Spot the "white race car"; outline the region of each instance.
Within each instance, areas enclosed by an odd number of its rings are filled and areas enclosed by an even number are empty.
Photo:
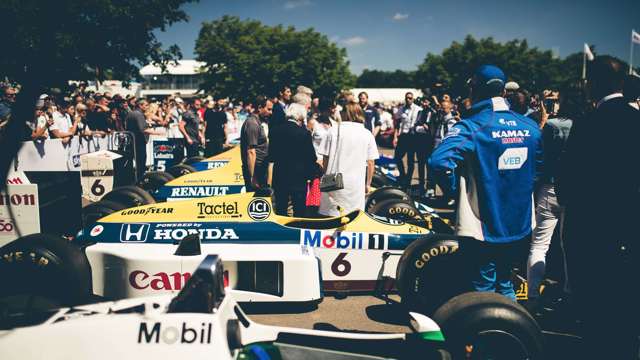
[[[518,310],[502,304],[504,300],[495,294],[478,297],[473,294],[467,294],[453,300],[441,309],[442,331],[437,322],[423,315],[412,313],[414,333],[404,334],[376,334],[322,331],[260,325],[250,320],[236,303],[234,291],[224,291],[222,263],[216,255],[209,255],[201,263],[177,296],[149,297],[60,309],[48,312],[6,316],[0,322],[0,358],[4,360],[26,360],[47,358],[72,359],[124,359],[157,358],[226,359],[345,359],[397,358],[449,359],[449,349],[456,355],[481,358],[536,359],[542,356],[536,333],[531,331],[532,337],[522,336],[533,329],[526,328],[527,320]]]

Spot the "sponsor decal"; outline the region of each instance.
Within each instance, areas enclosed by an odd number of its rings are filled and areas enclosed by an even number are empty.
[[[446,254],[452,254],[456,252],[460,247],[456,245],[446,246],[448,245],[442,245],[440,246],[431,248],[424,251],[420,257],[416,260],[415,265],[416,268],[419,269],[423,268],[425,264],[435,257]]]
[[[260,198],[256,198],[251,201],[248,205],[247,211],[250,218],[257,221],[262,221],[269,217],[271,213],[271,206],[267,200]]]
[[[122,224],[120,234],[120,242],[146,242],[148,234],[150,228],[150,224],[133,223],[128,224]]]
[[[496,139],[499,138],[503,144],[507,144],[522,143],[524,142],[524,138],[531,136],[529,130],[523,129],[525,130],[501,130],[491,131],[492,138]]]
[[[0,219],[0,233],[4,233],[6,232],[10,233],[13,232],[14,228],[14,227],[13,223],[9,220]]]
[[[399,207],[393,207],[389,208],[389,214],[392,215],[400,214],[405,215],[411,217],[415,217],[418,215],[414,209],[403,207],[397,206]]]
[[[49,265],[49,260],[43,256],[39,255],[34,252],[15,251],[11,252],[5,253],[1,255],[0,260],[10,263],[15,262],[30,261],[38,266],[42,266],[43,267]]]
[[[514,120],[506,120],[502,118],[501,117],[498,121],[499,124],[506,126],[510,126],[514,127],[517,126],[517,122]]]
[[[187,236],[193,234],[198,234],[201,240],[226,240],[230,239],[235,240],[239,239],[234,229],[221,228],[191,228],[159,229],[155,228],[153,236],[153,240],[174,240],[178,241],[183,239]]]
[[[443,140],[448,138],[457,136],[459,135],[461,131],[459,127],[451,127],[453,128],[449,129]]]
[[[200,327],[191,328],[187,326],[186,322],[183,322],[181,326],[170,326],[164,325],[160,322],[156,322],[149,326],[146,322],[141,322],[139,327],[138,338],[138,343],[157,344],[162,343],[171,345],[176,343],[183,344],[211,344],[213,327],[211,323],[201,323]]]
[[[204,202],[199,202],[196,204],[198,208],[199,212],[198,218],[213,217],[225,217],[238,218],[242,216],[238,211],[238,203],[234,201],[235,202],[223,202],[220,204],[208,204]]]
[[[7,179],[7,184],[23,184],[23,182],[21,178],[20,177],[16,177],[12,179]]]
[[[0,196],[0,206],[11,205],[17,206],[24,205],[31,206],[35,206],[36,201],[35,194],[6,194],[2,193]]]
[[[505,150],[498,160],[498,170],[513,170],[520,169],[526,161],[528,156],[528,148],[524,147],[517,148],[510,148]]]
[[[146,208],[139,208],[129,209],[121,211],[120,215],[143,215],[145,216],[151,214],[172,214],[175,208],[157,207],[148,207]]]
[[[90,231],[90,235],[94,237],[100,235],[104,230],[104,229],[103,225],[97,225]]]
[[[216,196],[226,195],[230,188],[227,186],[200,186],[196,187],[173,187],[171,190],[171,197],[178,198],[184,197],[193,198],[203,197]]]
[[[230,161],[226,160],[220,160],[218,161],[211,161],[207,162],[207,169],[214,169],[222,167],[226,165]]]
[[[386,248],[387,238],[385,234],[370,234],[358,232],[337,231],[333,232],[317,230],[303,230],[301,233],[301,245],[311,247],[333,249],[377,249],[381,250]]]
[[[168,274],[164,272],[159,272],[151,275],[142,270],[134,270],[129,275],[129,284],[134,288],[138,290],[150,289],[155,290],[181,290],[190,278],[192,274],[188,272],[184,273],[175,272],[171,274]]]

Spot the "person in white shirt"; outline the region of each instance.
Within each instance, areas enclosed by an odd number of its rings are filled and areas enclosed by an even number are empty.
[[[393,143],[395,148],[394,157],[396,163],[398,167],[401,186],[408,187],[411,185],[411,179],[414,171],[415,153],[415,125],[418,115],[422,108],[414,103],[414,96],[412,92],[405,93],[405,104],[399,108],[394,115],[397,125],[394,136]],[[405,174],[403,159],[407,154],[407,170]]]
[[[377,147],[372,133],[365,128],[363,123],[365,119],[363,111],[357,102],[350,100],[345,106],[341,115],[342,121],[332,127],[320,149],[319,153],[323,156],[323,167],[326,174],[342,173],[344,189],[328,192],[323,192],[320,203],[319,214],[327,216],[339,216],[342,212],[346,213],[358,209],[364,209],[365,201],[365,195],[369,190],[374,170],[374,161],[379,157]]]
[[[53,124],[49,127],[49,131],[52,137],[62,139],[63,144],[69,143],[71,139],[76,132],[77,126],[77,121],[74,121],[75,116],[75,106],[72,104],[67,104],[62,111],[57,111],[53,112]]]

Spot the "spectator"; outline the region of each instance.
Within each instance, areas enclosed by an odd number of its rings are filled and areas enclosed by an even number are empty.
[[[77,123],[77,134],[81,136],[91,136],[92,132],[86,121],[87,107],[82,103],[78,103],[75,107],[74,123]]]
[[[321,163],[323,158],[320,151],[322,145],[326,139],[331,128],[336,122],[333,118],[335,107],[335,102],[327,98],[323,98],[319,103],[318,108],[320,114],[317,119],[312,123],[312,138],[318,161]]]
[[[285,85],[280,90],[278,96],[274,99],[273,106],[273,114],[270,119],[269,123],[271,136],[270,135],[270,140],[272,140],[273,133],[271,130],[286,121],[286,117],[285,113],[286,109],[291,101],[292,93],[290,87]]]
[[[16,91],[14,88],[7,86],[2,89],[3,93],[0,102],[0,128],[5,126],[5,122],[10,118],[12,112],[12,108],[15,102],[16,95]]]
[[[414,138],[416,121],[421,108],[413,102],[414,98],[412,91],[405,94],[405,102],[403,106],[399,108],[395,115],[395,120],[397,125],[393,142],[395,149],[394,158],[399,170],[399,181],[402,187],[410,187],[414,169],[415,150],[416,148]],[[405,154],[407,158],[407,170],[405,173],[404,160]]]
[[[376,108],[379,114],[380,120],[380,129],[376,138],[376,142],[382,146],[389,147],[393,147],[393,140],[395,131],[393,117],[391,113],[381,104],[377,104]]]
[[[363,111],[365,116],[365,120],[364,124],[365,128],[371,132],[375,138],[378,134],[380,130],[380,115],[377,110],[368,103],[368,95],[366,92],[362,92],[358,95],[359,103]]]
[[[78,123],[75,117],[75,106],[72,104],[67,104],[64,109],[60,112],[56,111],[53,116],[53,123],[49,129],[52,138],[57,138],[62,139],[63,144],[68,144],[71,140],[74,135],[75,135]]]
[[[269,146],[268,139],[261,122],[267,122],[272,113],[273,104],[270,100],[263,96],[258,96],[256,102],[257,112],[249,116],[242,126],[240,140],[243,175],[247,191],[263,188],[267,186],[267,173],[268,163],[266,160]]]
[[[184,137],[187,157],[194,157],[199,155],[199,146],[203,143],[199,129],[199,121],[198,117],[194,111],[193,105],[187,103],[186,106],[184,104],[180,104],[183,110],[179,125],[179,129],[183,136]]]
[[[560,182],[556,188],[561,204],[566,205],[565,227],[566,231],[565,242],[568,271],[573,300],[583,325],[584,351],[578,358],[603,359],[635,359],[638,355],[638,321],[640,313],[635,296],[625,296],[622,291],[637,282],[637,276],[640,272],[640,249],[637,236],[633,235],[634,225],[637,220],[637,207],[640,202],[640,174],[637,167],[640,150],[637,139],[640,129],[639,113],[628,105],[621,92],[626,68],[619,60],[606,56],[597,56],[588,66],[587,90],[596,106],[585,118],[575,121],[567,145],[566,153],[561,162]],[[613,136],[607,136],[605,129],[612,126],[620,130]],[[598,209],[607,209],[594,214],[594,202]],[[594,199],[594,192],[602,194]],[[596,171],[593,166],[603,166]]]
[[[104,136],[111,130],[108,119],[109,119],[109,109],[108,105],[109,103],[107,98],[103,96],[97,96],[92,100],[88,100],[87,103],[88,110],[87,119],[88,125],[94,130],[94,134],[98,134]]]
[[[136,158],[136,171],[138,179],[142,179],[146,169],[146,144],[148,141],[150,135],[160,135],[151,128],[149,128],[144,114],[147,112],[149,105],[148,100],[142,99],[138,101],[136,109],[129,113],[125,121],[127,130],[133,133],[134,137],[134,143]]]
[[[450,130],[453,126],[458,121],[454,115],[452,111],[452,103],[448,100],[444,100],[440,102],[441,108],[438,114],[438,119],[436,125],[434,136],[434,147],[437,147],[447,135]]]
[[[307,115],[307,110],[303,104],[293,103],[286,109],[287,122],[279,128],[280,136],[287,139],[287,142],[278,142],[269,146],[269,158],[273,164],[273,186],[276,204],[275,209],[277,214],[286,216],[290,199],[293,206],[293,216],[302,217],[306,215],[306,205],[307,181],[314,177],[318,164],[311,136],[304,126]]]
[[[224,111],[224,99],[218,98],[214,101],[207,102],[207,109],[204,114],[205,124],[205,139],[206,143],[205,150],[205,156],[208,157],[216,155],[223,151],[223,145],[225,142],[225,131],[227,119],[226,113]]]
[[[431,106],[428,97],[421,98],[421,109],[416,120],[415,131],[415,149],[418,162],[419,195],[423,197],[425,190],[425,177],[426,163],[433,149],[434,143],[434,132],[431,128],[433,123],[435,125],[436,112]],[[435,196],[435,184],[433,184],[433,179],[429,179],[430,181],[426,185],[428,188],[427,195],[432,197]]]
[[[516,257],[518,248],[525,245],[534,225],[532,219],[534,210],[532,198],[537,165],[542,162],[541,134],[536,124],[529,119],[509,111],[507,102],[502,97],[506,75],[496,66],[484,65],[477,69],[471,81],[471,92],[474,103],[470,116],[454,126],[433,153],[429,161],[429,170],[433,172],[445,194],[459,194],[456,225],[456,235],[472,237],[482,242],[478,246],[478,267],[471,285],[478,291],[495,291],[515,300],[515,294],[511,280],[512,262]]]
[[[374,170],[374,160],[379,157],[374,137],[371,132],[364,128],[365,116],[359,104],[351,97],[345,105],[341,115],[342,121],[332,127],[320,151],[323,156],[323,167],[326,174],[342,173],[344,189],[322,193],[319,214],[327,216],[340,216],[339,209],[348,212],[358,209],[364,209],[365,201],[365,195],[369,190]]]
[[[565,151],[566,145],[574,119],[578,117],[579,111],[575,98],[566,95],[560,97],[561,103],[558,108],[558,116],[548,120],[542,130],[544,153],[544,169],[541,177],[537,182],[537,190],[535,195],[536,207],[536,226],[533,233],[532,240],[527,266],[527,273],[529,305],[530,310],[536,310],[538,306],[539,289],[546,269],[546,257],[556,226],[564,218],[564,210],[558,203],[555,187],[559,172],[559,160]],[[562,243],[562,231],[560,231],[560,238]]]
[[[44,108],[38,107],[35,113],[36,119],[35,123],[30,126],[32,131],[31,136],[31,140],[43,140],[49,138],[48,130],[50,123],[47,112]]]

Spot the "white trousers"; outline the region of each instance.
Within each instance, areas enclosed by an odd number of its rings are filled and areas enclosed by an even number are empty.
[[[567,286],[568,282],[566,267],[566,260],[562,238],[562,226],[564,214],[564,210],[558,203],[553,185],[545,185],[541,187],[536,195],[536,227],[533,232],[532,241],[527,266],[528,293],[529,297],[534,298],[539,296],[539,290],[540,284],[545,275],[546,265],[546,257],[556,226],[560,221],[560,240],[565,277],[565,290],[569,290]]]

